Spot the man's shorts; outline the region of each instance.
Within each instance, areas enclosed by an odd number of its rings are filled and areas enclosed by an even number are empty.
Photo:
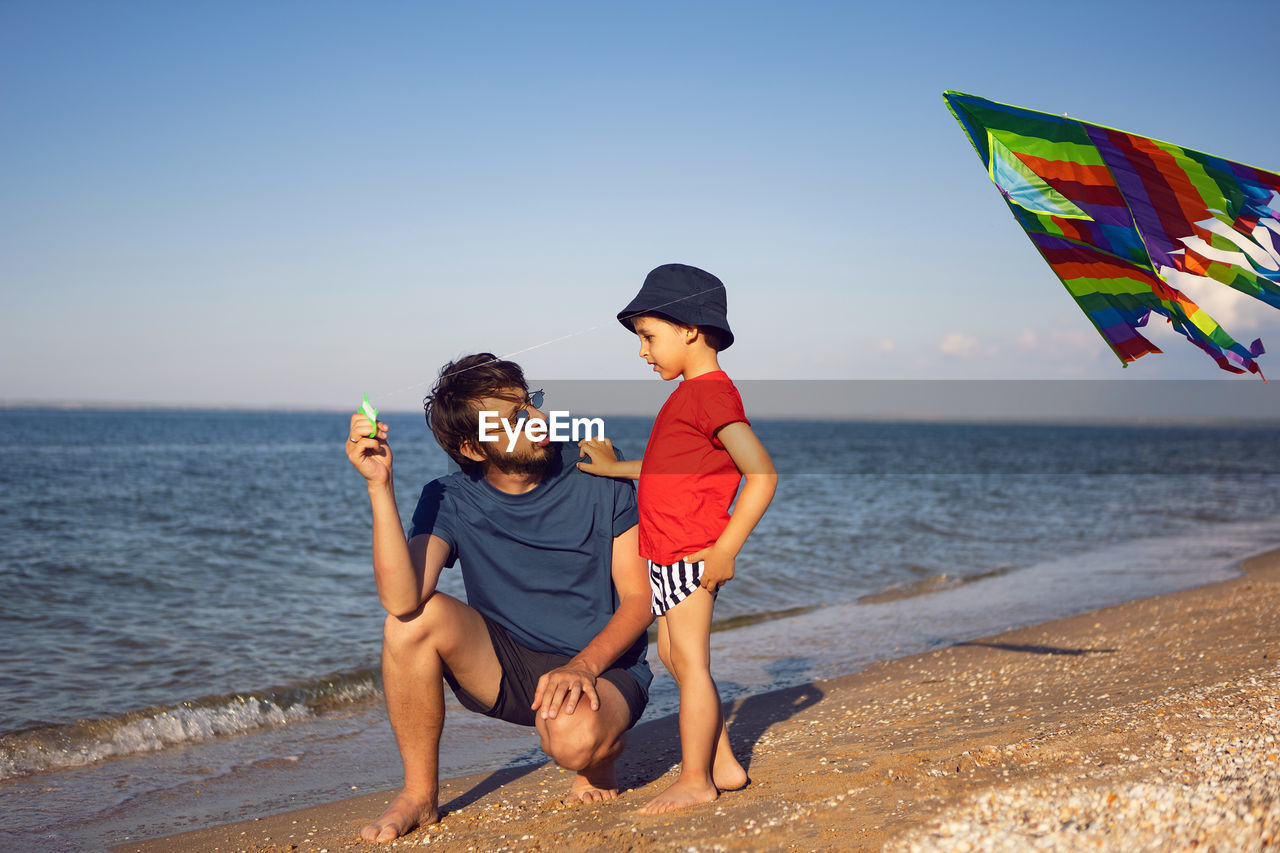
[[[698,589],[705,564],[705,561],[691,562],[681,560],[669,565],[662,565],[648,560],[649,576],[652,594],[651,612],[656,616],[662,616]]]
[[[488,708],[459,685],[451,672],[445,669],[445,678],[461,704],[467,709],[480,714],[524,726],[534,726],[536,712],[531,709],[538,682],[542,675],[567,663],[571,656],[533,651],[516,642],[504,628],[482,613],[494,650],[502,670],[499,695],[493,707]],[[647,704],[647,695],[633,676],[623,668],[612,667],[598,677],[608,681],[618,688],[630,711],[629,729],[638,721]]]

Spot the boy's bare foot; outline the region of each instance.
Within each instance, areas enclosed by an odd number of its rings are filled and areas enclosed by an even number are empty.
[[[714,784],[719,791],[735,791],[746,787],[750,780],[745,770],[736,760],[731,757],[729,761],[723,763],[717,759],[712,774]]]
[[[658,814],[712,802],[717,798],[719,793],[715,785],[691,782],[679,779],[639,810],[641,814],[649,815]]]
[[[746,771],[737,760],[730,750],[722,746],[716,750],[713,761],[712,772],[712,781],[721,792],[738,790],[745,787],[749,781]]]
[[[384,813],[375,821],[365,826],[361,831],[361,839],[367,842],[388,842],[404,835],[416,827],[436,823],[439,819],[435,796],[415,795],[403,790],[393,801]]]
[[[599,802],[616,798],[618,794],[616,777],[613,762],[609,761],[604,767],[590,768],[578,773],[569,793],[560,801],[566,805]]]

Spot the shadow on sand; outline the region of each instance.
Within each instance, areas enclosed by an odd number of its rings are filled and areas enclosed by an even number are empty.
[[[1094,654],[1108,654],[1115,653],[1117,649],[1093,649],[1063,648],[1037,645],[971,641],[953,643],[952,646],[976,646],[1025,653],[1045,655],[1056,655],[1079,656]]]
[[[759,740],[772,726],[817,703],[825,695],[815,684],[807,683],[797,686],[744,697],[725,705],[724,711],[734,753],[749,774],[752,755]],[[617,764],[620,790],[642,787],[664,774],[681,761],[678,715],[673,714],[635,726],[627,735],[627,747]],[[548,760],[498,770],[484,776],[462,793],[441,805],[441,815],[459,810],[546,765]],[[797,672],[806,672],[809,667],[807,658],[779,658],[766,669],[777,680],[792,680]]]
[[[441,805],[439,810],[442,818],[449,813],[460,810],[502,787],[527,775],[550,762],[544,761],[500,769],[485,776],[477,783],[457,796]]]
[[[724,712],[734,753],[748,773],[756,744],[769,728],[818,702],[825,695],[815,684],[806,683],[797,686],[744,697],[724,705]],[[665,773],[681,761],[678,715],[673,714],[638,726],[629,735],[628,747],[618,763],[620,785],[624,788],[642,787]],[[767,671],[777,680],[793,680],[797,672],[807,672],[809,668],[807,658],[781,658],[768,666]]]

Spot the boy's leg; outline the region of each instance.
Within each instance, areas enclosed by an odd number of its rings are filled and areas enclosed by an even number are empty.
[[[733,754],[722,712],[720,726],[714,753],[712,768],[712,779],[719,792],[739,790],[748,784],[749,778],[745,770]]]
[[[671,657],[670,635],[665,616],[658,616],[657,621],[657,645],[659,658],[679,686],[679,678]]]
[[[497,700],[502,672],[481,614],[454,598],[437,592],[416,612],[405,617],[387,616],[384,629],[383,662],[384,689],[389,715],[403,761],[405,786],[385,812],[375,821],[364,827],[360,835],[366,841],[388,841],[403,835],[416,826],[438,821],[438,748],[444,717],[443,683],[445,667],[468,693],[490,706]]]
[[[680,688],[679,726],[681,737],[682,767],[677,781],[640,809],[643,814],[655,814],[712,801],[719,795],[712,774],[713,757],[723,730],[723,721],[718,694],[710,673],[709,636],[715,597],[700,587],[664,615],[670,648],[670,667]]]
[[[722,715],[712,763],[712,779],[718,790],[722,791],[739,789],[745,786],[749,780],[745,770],[733,755],[727,733],[727,728]],[[671,658],[670,643],[670,634],[665,616],[660,616],[657,620],[657,642],[659,656],[679,687],[679,678]]]

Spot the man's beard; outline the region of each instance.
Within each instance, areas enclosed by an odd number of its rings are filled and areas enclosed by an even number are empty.
[[[532,476],[540,478],[549,470],[558,451],[558,447],[554,442],[542,447],[534,445],[509,452],[505,452],[496,446],[497,442],[485,442],[481,447],[486,459],[504,474]]]

